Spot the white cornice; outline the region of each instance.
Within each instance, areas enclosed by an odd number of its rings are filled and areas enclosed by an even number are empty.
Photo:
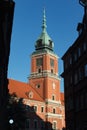
[[[22,100],[25,102],[27,103],[25,104],[33,103],[43,105],[45,106],[45,102],[38,101],[36,100],[24,99]]]
[[[58,106],[62,105],[61,104],[61,101],[60,100],[58,101],[47,99],[45,101],[46,104],[54,104]]]
[[[46,52],[39,52],[38,54],[34,54],[34,52],[31,56],[31,57],[40,56],[48,54],[50,54],[50,55],[55,57],[59,59],[59,57],[54,53],[52,53],[48,51]]]
[[[61,80],[58,76],[58,74],[56,74],[46,71],[45,73],[44,71],[40,73],[35,72],[30,74],[32,75],[29,76],[29,79],[34,78],[46,77],[50,77],[56,79]]]
[[[55,117],[53,118],[58,117],[56,118],[62,119],[63,116],[60,114],[47,113],[46,114],[45,116],[50,117]]]

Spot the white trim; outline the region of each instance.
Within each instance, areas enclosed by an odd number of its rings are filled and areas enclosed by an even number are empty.
[[[48,51],[46,52],[42,52],[41,54],[41,51],[38,55],[37,53],[35,54],[31,54],[31,56],[32,58],[36,56],[36,57],[39,56],[50,54],[50,55],[59,59],[58,55],[54,53],[52,55],[52,53]]]
[[[38,111],[38,105],[34,105],[33,108],[35,110],[34,108],[35,106],[37,110],[35,112],[37,113]]]
[[[45,102],[38,101],[36,100],[32,100],[24,98],[23,100],[25,104],[26,102],[26,105],[30,104],[31,106],[31,103],[42,105],[42,103],[44,107],[45,106]]]
[[[50,113],[46,113],[46,116],[50,117],[54,117],[55,118],[56,117],[60,119],[62,119],[63,115],[62,117],[62,114],[58,114]]]
[[[57,121],[55,120],[53,120],[52,124],[52,128],[55,129],[53,125],[54,121],[56,124],[56,130],[57,128]]]
[[[60,100],[58,101],[47,99],[44,101],[49,104],[55,104],[59,106],[60,104],[61,106],[61,101]]]

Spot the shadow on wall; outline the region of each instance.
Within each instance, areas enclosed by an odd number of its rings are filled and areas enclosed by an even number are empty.
[[[9,130],[20,130],[18,129],[25,130],[37,130],[35,129],[40,130],[46,130],[44,129],[49,130],[53,130],[52,128],[52,124],[50,122],[46,122],[37,115],[33,106],[31,107],[28,105],[23,104],[23,100],[22,98],[18,98],[14,92],[12,95],[9,95],[8,111],[9,114],[8,119],[9,117],[8,121],[9,119]],[[54,130],[56,130],[55,128]]]

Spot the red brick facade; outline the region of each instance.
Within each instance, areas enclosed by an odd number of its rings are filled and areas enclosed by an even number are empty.
[[[20,82],[19,81],[9,80],[9,90],[11,94],[14,92],[16,93],[18,97],[22,97],[24,102],[24,104],[28,105],[31,107],[35,107],[36,111],[35,109],[36,114],[40,117],[40,120],[42,120],[45,122],[49,122],[48,125],[48,130],[52,129],[51,128],[55,129],[59,129],[61,130],[64,126],[65,128],[65,118],[64,101],[64,94],[60,92],[60,80],[58,77],[58,62],[57,57],[55,54],[49,54],[51,53],[46,54],[42,54],[38,55],[39,54],[32,55],[31,60],[31,73],[29,79],[29,84]],[[37,116],[35,115],[33,115],[30,111],[29,114],[29,118],[28,116],[29,122],[27,123],[31,122],[32,118],[33,120],[36,118],[36,120],[39,124],[40,121],[35,117]],[[43,62],[42,65],[38,66],[36,62],[37,62],[37,58],[43,58]],[[50,59],[52,59],[54,60],[53,64],[55,65],[51,66],[50,61]],[[32,130],[34,126],[29,125],[30,129]],[[38,69],[41,68],[40,72],[38,72]],[[39,129],[40,125],[37,125],[38,129]],[[53,69],[53,72],[51,72],[51,69]]]
[[[46,23],[45,10],[44,12],[43,23],[42,27],[42,31],[41,35],[37,41],[36,42],[35,47],[35,51],[32,53],[31,58],[31,72],[29,78],[29,82],[27,83],[23,83],[18,81],[10,80],[9,81],[9,90],[11,94],[14,92],[15,92],[17,96],[23,98],[23,101],[25,105],[26,105],[28,110],[27,119],[25,123],[25,129],[30,130],[34,130],[39,129],[37,130],[42,130],[42,128],[48,130],[54,129],[55,130],[60,130],[65,127],[65,118],[64,99],[64,93],[61,93],[60,90],[60,79],[58,73],[58,57],[54,52],[53,50],[54,44],[53,42],[47,33],[46,28]],[[46,123],[44,125],[42,122],[42,121]],[[34,111],[32,111],[32,108],[33,108]],[[31,107],[31,110],[28,109],[30,109]],[[27,126],[26,124],[27,121]]]

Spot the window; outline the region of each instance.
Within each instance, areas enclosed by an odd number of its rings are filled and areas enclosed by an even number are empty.
[[[70,77],[70,84],[72,84],[72,74]]]
[[[53,112],[55,115],[56,111],[55,108],[53,108]]]
[[[44,112],[44,107],[42,105],[41,110],[41,112]]]
[[[55,122],[53,122],[53,127],[52,125],[53,129],[54,130],[58,129],[57,128],[57,123]]]
[[[37,58],[36,61],[36,65],[38,66],[42,66],[43,62],[43,58]]]
[[[85,66],[85,77],[87,77],[87,63]]]
[[[43,121],[41,121],[41,127],[42,129],[45,128],[45,122]]]
[[[26,111],[29,111],[30,109],[29,105],[25,105],[27,106],[25,107]]]
[[[50,66],[53,67],[54,67],[54,60],[52,59],[50,59]]]
[[[39,68],[38,71],[38,73],[41,73],[41,68]]]
[[[78,111],[80,107],[79,102],[79,97],[77,95],[75,102],[75,107],[76,111]]]
[[[38,129],[36,128],[38,128],[38,124],[37,120],[34,120],[34,128]]]
[[[52,42],[53,41],[49,40],[49,47],[52,48]]]
[[[84,97],[82,93],[80,96],[80,106],[82,110],[84,106]]]
[[[33,92],[31,90],[29,93],[29,98],[33,98]]]
[[[41,47],[42,43],[42,39],[41,39],[36,42],[38,43],[37,46],[40,47]]]
[[[51,73],[53,73],[53,69],[51,69]]]
[[[85,94],[85,99],[84,97],[85,101],[85,106],[87,109],[87,91]]]
[[[77,53],[75,51],[74,57],[74,61],[77,61]]]
[[[40,84],[38,84],[37,83],[36,88],[40,88]]]
[[[83,79],[82,78],[82,70],[83,69],[79,68],[78,71],[79,80]]]
[[[30,120],[28,118],[25,122],[25,126],[28,130],[30,127]]]
[[[35,113],[36,111],[37,113],[37,106],[35,106],[33,108]]]
[[[69,62],[71,66],[72,63],[72,57],[70,57]]]
[[[78,55],[80,58],[81,54],[81,48],[78,48]]]
[[[83,51],[86,51],[87,47],[86,49],[86,42],[84,42],[83,47]]]
[[[74,79],[75,83],[74,81],[75,85],[78,81],[78,77],[77,72],[75,72]]]
[[[52,100],[55,100],[55,97],[56,96],[52,95]]]

